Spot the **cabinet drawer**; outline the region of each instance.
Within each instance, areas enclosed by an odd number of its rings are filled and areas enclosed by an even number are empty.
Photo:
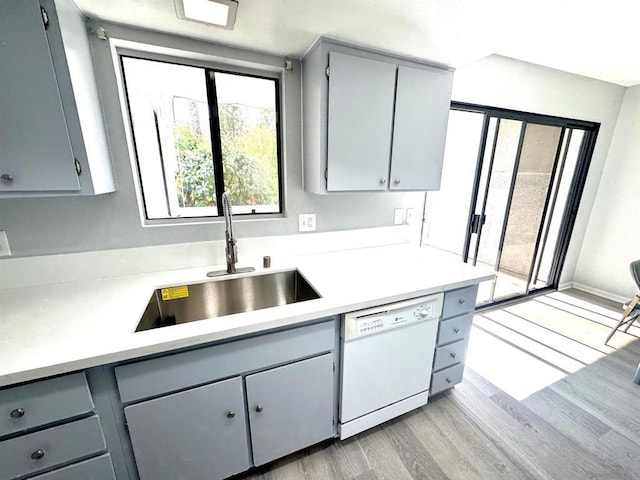
[[[432,375],[432,378],[430,392],[430,396],[450,388],[462,381],[464,366],[463,364],[458,364],[437,372]]]
[[[69,462],[101,451],[106,448],[103,434],[99,420],[97,416],[88,418],[8,440],[0,442],[0,480],[9,480]]]
[[[437,342],[438,346],[462,339],[468,336],[472,324],[473,312],[468,313],[468,314],[446,320],[440,322]]]
[[[30,480],[115,480],[115,476],[109,453],[105,455],[52,471],[45,474],[30,478]]]
[[[478,288],[477,284],[465,288],[447,292],[445,293],[442,317],[447,318],[462,314],[468,312],[473,311],[475,307],[475,302]]]
[[[292,361],[301,358],[333,350],[335,343],[335,317],[330,321],[250,338],[125,365],[116,368],[115,372],[122,402],[126,403],[207,383],[242,373]]]
[[[466,350],[467,341],[464,339],[444,346],[438,347],[435,352],[433,370],[436,371],[458,363],[463,363]]]
[[[80,415],[92,411],[94,407],[84,373],[77,373],[11,388],[0,391],[0,437],[50,423]]]

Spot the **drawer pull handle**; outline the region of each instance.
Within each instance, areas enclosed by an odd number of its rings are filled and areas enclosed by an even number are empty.
[[[264,409],[265,408],[261,405],[257,405],[255,409],[256,412],[261,413]]]
[[[31,454],[31,458],[34,460],[37,460],[42,459],[45,455],[45,450],[43,449],[38,449]]]
[[[450,384],[452,383],[452,379],[449,377],[447,377],[446,380],[447,383]]]
[[[463,298],[459,298],[458,301],[460,305],[463,305],[465,303],[465,299]]]
[[[456,358],[457,356],[458,355],[454,352],[451,352],[450,355],[451,358]]]
[[[460,328],[457,328],[457,327],[453,329],[454,333],[456,333],[456,334],[460,333]]]
[[[25,414],[25,409],[23,407],[12,410],[10,413],[11,418],[16,419],[22,418]]]
[[[236,413],[233,411],[228,411],[227,414],[227,418],[230,418],[231,419],[235,417]]]

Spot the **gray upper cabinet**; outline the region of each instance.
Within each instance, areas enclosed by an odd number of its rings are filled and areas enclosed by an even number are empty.
[[[125,407],[125,413],[139,474],[141,480],[181,480],[222,479],[248,469],[250,465],[242,377],[237,377],[227,380]]]
[[[392,133],[396,67],[392,64],[331,52],[330,57],[330,65],[328,119],[328,170],[327,187],[328,191],[377,190],[387,190],[387,184]],[[366,168],[363,168],[363,158],[366,162]]]
[[[368,49],[358,48],[332,40],[320,39],[302,59],[303,107],[303,145],[305,189],[314,193],[370,191],[403,191],[439,189],[453,77],[451,70]]]
[[[115,187],[105,130],[94,73],[85,19],[71,0],[0,0],[0,61],[4,70],[0,78],[0,197],[68,195],[92,195],[114,191]]]
[[[261,465],[331,437],[334,432],[333,422],[334,394],[333,354],[326,354],[317,357],[254,374],[246,377],[247,401],[251,430],[254,464]]]
[[[440,183],[450,102],[453,72],[447,70],[425,67],[421,69],[399,66],[398,71],[390,181],[389,188],[393,190],[436,190],[440,188]]]

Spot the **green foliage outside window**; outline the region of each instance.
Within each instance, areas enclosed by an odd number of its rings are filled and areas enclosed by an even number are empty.
[[[273,110],[264,109],[259,115],[260,121],[249,124],[242,119],[241,107],[234,105],[219,105],[225,191],[229,192],[233,205],[278,205],[278,183],[276,139]],[[179,206],[184,207],[211,207],[216,205],[215,188],[211,141],[207,136],[197,135],[190,126],[183,124],[176,126],[174,131],[176,152],[179,170],[176,176]]]

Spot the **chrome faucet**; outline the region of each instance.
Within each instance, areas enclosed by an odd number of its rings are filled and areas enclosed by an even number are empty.
[[[225,232],[226,244],[225,249],[227,268],[227,273],[236,273],[237,253],[237,244],[233,234],[231,203],[227,192],[223,192],[222,197],[222,208],[225,221]]]
[[[207,276],[212,277],[229,274],[252,272],[256,269],[252,267],[237,268],[236,265],[238,259],[237,244],[233,234],[232,211],[232,205],[229,196],[227,192],[222,192],[222,208],[225,221],[225,254],[227,267],[225,272],[224,270],[208,272]]]

